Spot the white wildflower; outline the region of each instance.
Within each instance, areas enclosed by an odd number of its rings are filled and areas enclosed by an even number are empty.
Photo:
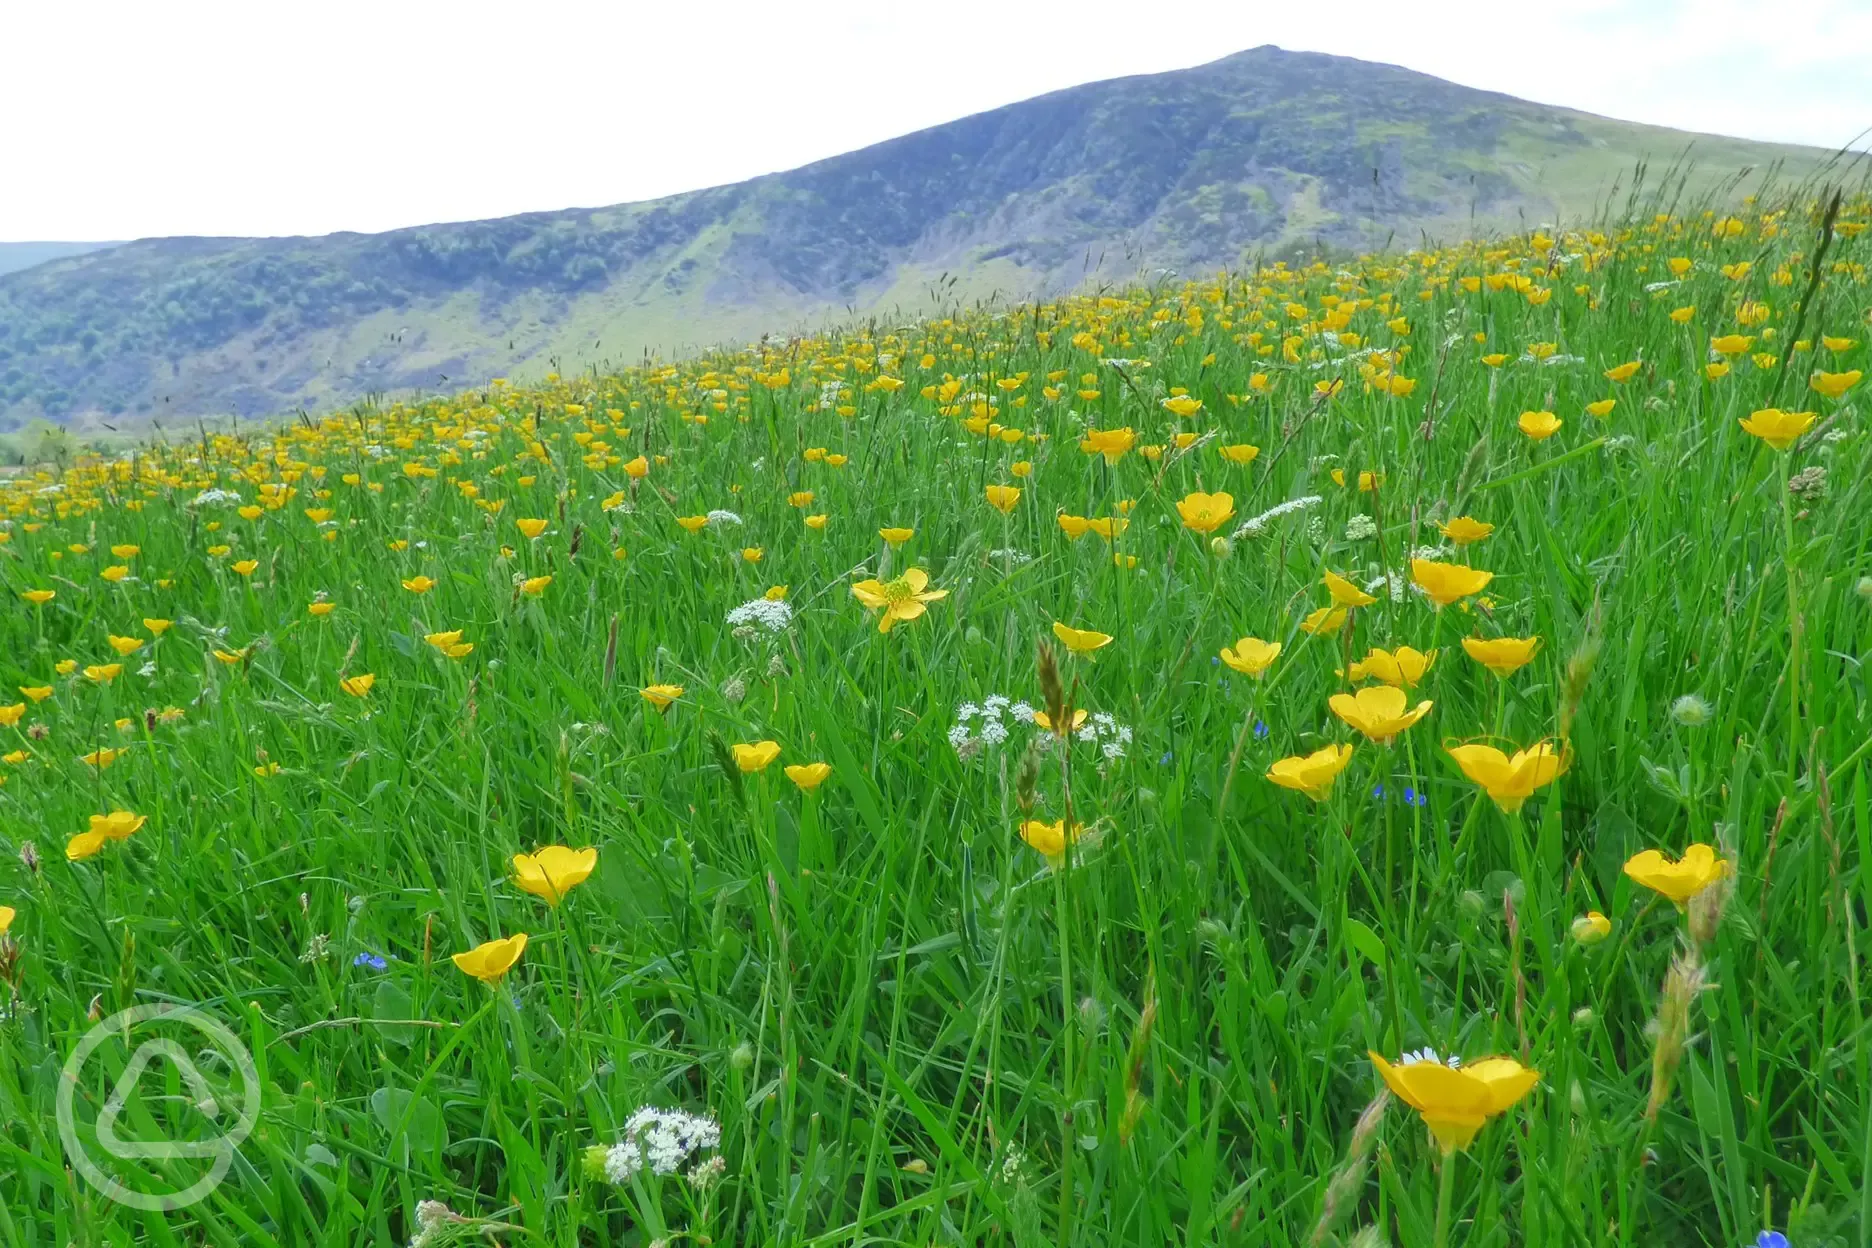
[[[238,492],[216,488],[201,491],[188,505],[196,507],[217,506],[238,503],[242,500]]]
[[[730,525],[739,526],[743,524],[742,518],[736,513],[723,509],[714,509],[705,514],[708,525]]]
[[[1399,1059],[1398,1066],[1409,1066],[1419,1064],[1436,1064],[1445,1065],[1453,1069],[1460,1068],[1462,1059],[1453,1055],[1446,1059],[1439,1056],[1433,1048],[1426,1047],[1420,1050],[1405,1052]]]
[[[775,634],[783,632],[790,626],[793,618],[793,608],[784,600],[767,599],[763,597],[749,601],[727,613],[726,622],[731,626],[754,626]]]
[[[688,1114],[682,1111],[642,1107],[627,1120],[621,1140],[606,1152],[603,1171],[610,1182],[621,1186],[646,1169],[658,1177],[676,1173],[690,1155],[720,1147],[721,1127],[712,1117]]]
[[[1318,504],[1324,500],[1321,495],[1309,495],[1285,501],[1244,522],[1233,535],[1235,539],[1260,537],[1270,522],[1292,512],[1301,511]]]
[[[1361,513],[1352,516],[1348,521],[1345,532],[1346,541],[1361,541],[1374,537],[1378,532],[1378,526],[1372,518]]]

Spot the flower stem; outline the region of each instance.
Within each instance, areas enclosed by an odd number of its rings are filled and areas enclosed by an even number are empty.
[[[1791,492],[1783,484],[1777,489],[1780,495],[1785,546],[1784,565],[1787,587],[1790,644],[1788,683],[1789,713],[1789,743],[1788,770],[1790,795],[1796,779],[1801,737],[1801,700],[1803,632],[1796,567],[1796,543]],[[1781,476],[1786,478],[1791,457],[1784,451],[1780,458]]]
[[[1433,1243],[1434,1248],[1447,1248],[1454,1180],[1454,1170],[1456,1153],[1452,1151],[1443,1155],[1439,1186]]]

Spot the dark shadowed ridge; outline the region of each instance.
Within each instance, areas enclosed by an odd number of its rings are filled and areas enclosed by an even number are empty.
[[[1365,249],[1585,213],[1625,185],[1638,160],[1671,161],[1694,142],[1699,167],[1714,181],[1785,164],[1787,176],[1809,173],[1826,153],[1636,126],[1475,90],[1396,67],[1264,46],[1188,70],[1083,84],[781,173],[644,203],[362,234],[262,239],[167,238],[138,241],[0,276],[0,429],[40,416],[77,425],[226,414],[264,416],[407,388],[455,388],[509,371],[572,371],[807,324],[843,310],[904,316],[992,293],[1018,298],[1160,270],[1210,270],[1305,246]]]

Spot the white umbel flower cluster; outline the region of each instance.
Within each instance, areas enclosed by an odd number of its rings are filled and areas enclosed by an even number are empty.
[[[767,599],[763,597],[749,601],[733,609],[727,614],[726,621],[732,627],[756,627],[775,634],[783,632],[789,627],[793,619],[793,608],[784,600]]]
[[[736,513],[723,509],[715,509],[706,513],[707,523],[712,526],[721,525],[730,525],[739,526],[743,524],[742,518]]]
[[[1324,501],[1321,495],[1309,495],[1289,500],[1279,504],[1258,515],[1247,520],[1232,534],[1235,539],[1260,537],[1271,522],[1285,515],[1312,507]]]
[[[957,708],[957,721],[948,732],[949,743],[966,759],[971,758],[982,749],[1000,745],[1009,738],[1007,719],[1019,724],[1032,725],[1035,709],[1025,702],[1015,702],[1003,695],[993,694],[983,699],[981,703],[965,702]]]
[[[1087,721],[1073,734],[1079,741],[1098,745],[1102,757],[1109,761],[1123,758],[1133,738],[1132,729],[1117,722],[1113,716],[1105,712],[1096,712],[1088,717]]]
[[[212,488],[201,491],[188,505],[195,507],[217,506],[240,503],[241,495],[234,491]]]
[[[675,1174],[691,1155],[718,1148],[721,1140],[721,1125],[712,1117],[646,1106],[635,1112],[626,1122],[622,1139],[605,1153],[604,1174],[612,1184],[621,1186],[646,1169],[658,1177]]]

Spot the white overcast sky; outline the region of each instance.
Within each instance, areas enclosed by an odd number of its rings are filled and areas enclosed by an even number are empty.
[[[1386,61],[1463,83],[1616,117],[1708,132],[1838,147],[1872,125],[1872,0],[1578,0],[1528,7],[1495,0],[1278,0],[948,0],[918,4],[824,0],[605,2],[597,0],[160,0],[0,0],[0,240],[93,240],[181,234],[291,234],[362,230],[644,199],[775,171],[1079,82],[1186,67],[1263,43]]]

